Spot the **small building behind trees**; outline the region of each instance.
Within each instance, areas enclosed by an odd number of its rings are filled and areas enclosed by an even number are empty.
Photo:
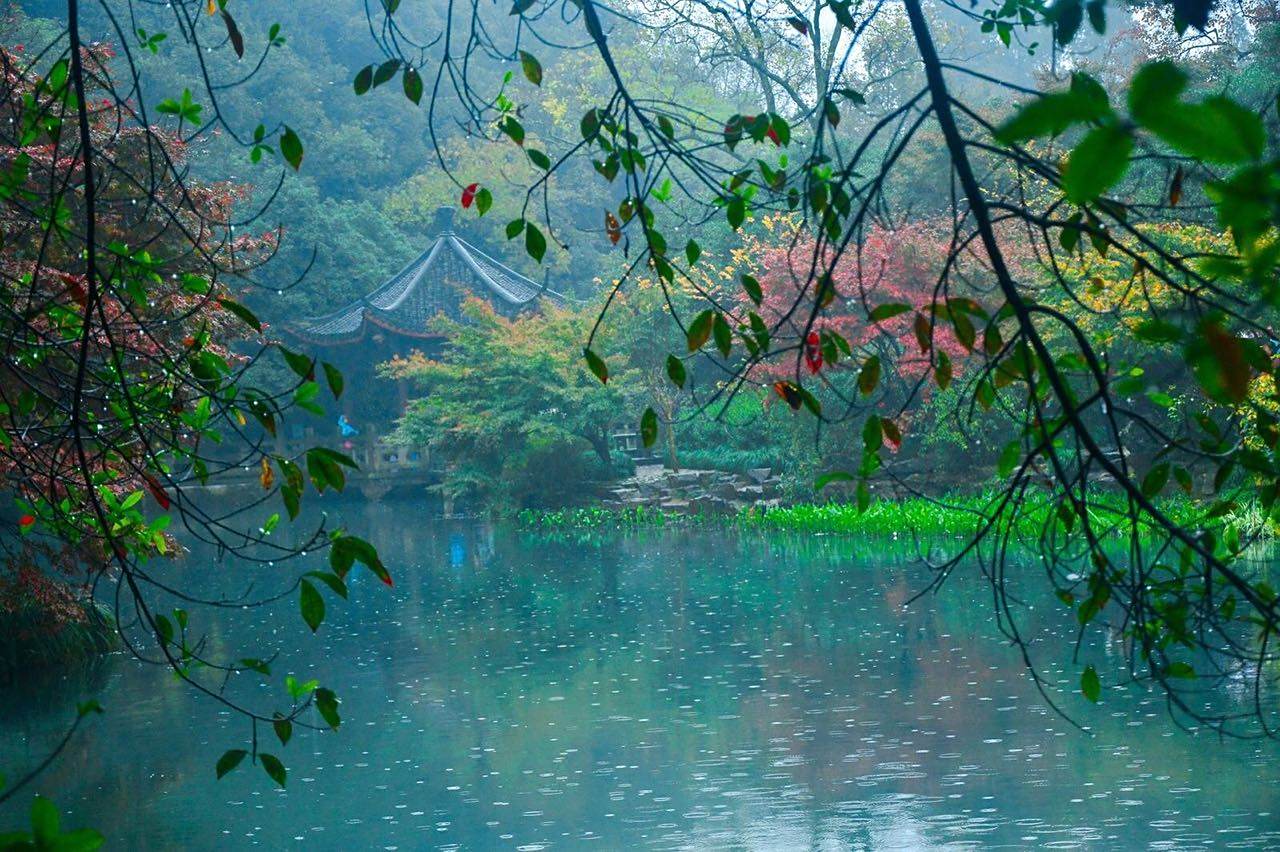
[[[511,317],[535,306],[541,298],[563,301],[562,295],[508,267],[458,233],[454,228],[452,208],[442,208],[437,215],[434,237],[426,249],[392,277],[359,298],[328,313],[286,324],[285,333],[297,348],[340,367],[347,387],[333,415],[332,430],[367,469],[426,462],[416,451],[384,445],[379,439],[390,431],[406,407],[409,391],[406,383],[378,377],[377,365],[416,351],[431,357],[442,353],[448,341],[433,328],[436,317],[461,318],[463,301],[474,296],[489,302],[497,313]],[[349,426],[345,431],[337,423],[341,416]]]

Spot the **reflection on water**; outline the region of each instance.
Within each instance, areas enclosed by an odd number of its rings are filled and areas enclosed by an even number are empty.
[[[120,849],[284,847],[305,842],[317,848],[712,848],[801,849],[974,847],[1257,848],[1280,846],[1280,757],[1276,744],[1219,740],[1177,732],[1157,697],[1110,692],[1098,709],[1065,697],[1094,735],[1081,734],[1047,708],[991,625],[989,598],[978,583],[957,576],[940,597],[901,609],[923,578],[895,548],[828,538],[801,539],[698,531],[555,542],[491,525],[431,523],[413,503],[337,506],[353,530],[377,542],[398,580],[393,591],[362,577],[314,640],[304,635],[291,600],[278,620],[250,610],[209,636],[231,658],[276,647],[287,652],[296,674],[340,685],[344,726],[339,734],[298,733],[282,753],[291,770],[288,790],[276,791],[259,771],[242,769],[215,784],[213,761],[246,737],[245,724],[176,685],[166,673],[118,656],[82,675],[0,700],[0,764],[11,771],[41,753],[76,698],[98,693],[106,710],[42,784],[72,813],[72,823],[100,826]],[[237,569],[193,557],[179,570],[219,589],[236,589]],[[1048,606],[1031,627],[1041,637],[1071,636],[1064,614]],[[281,670],[269,687],[246,675],[232,689],[284,703]],[[0,813],[0,825],[22,818],[17,807]],[[1047,676],[1074,677],[1074,669],[1049,669]]]

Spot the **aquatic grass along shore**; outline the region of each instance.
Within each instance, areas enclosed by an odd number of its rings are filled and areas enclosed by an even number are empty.
[[[622,508],[602,506],[553,510],[525,510],[517,515],[521,527],[531,530],[617,530],[714,525],[746,529],[857,535],[954,537],[971,536],[996,505],[1000,493],[993,490],[975,493],[945,495],[934,498],[921,497],[876,499],[862,509],[852,502],[800,503],[792,505],[749,505],[729,514],[689,512],[683,505],[676,510],[644,505]],[[1044,494],[1030,496],[1015,521],[1019,535],[1037,535],[1050,523],[1055,507]],[[1245,505],[1223,519],[1224,527],[1235,523],[1243,535],[1269,539],[1275,538],[1275,526]],[[1095,525],[1105,528],[1114,519],[1122,518],[1122,496],[1100,493],[1092,500],[1090,512]],[[1176,519],[1191,520],[1197,512],[1192,500],[1182,496],[1161,499],[1161,508]]]

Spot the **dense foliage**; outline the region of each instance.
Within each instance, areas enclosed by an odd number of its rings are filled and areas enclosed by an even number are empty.
[[[325,616],[317,581],[345,598],[345,578],[358,561],[389,583],[390,577],[371,544],[319,521],[287,542],[274,535],[282,514],[297,519],[304,490],[342,490],[351,459],[323,447],[287,449],[274,440],[283,418],[294,412],[322,411],[315,398],[344,389],[340,372],[299,353],[278,351],[297,378],[282,393],[258,389],[244,377],[251,362],[272,352],[259,337],[263,324],[238,298],[277,247],[278,232],[255,230],[251,188],[192,176],[199,140],[221,118],[189,91],[153,104],[139,86],[129,52],[83,39],[77,3],[70,4],[65,25],[36,50],[0,50],[0,331],[6,362],[0,377],[0,464],[12,509],[0,529],[0,613],[6,652],[44,633],[57,649],[89,619],[109,625],[137,658],[169,668],[179,680],[245,721],[245,748],[228,750],[216,768],[220,776],[249,756],[279,785],[286,781],[285,763],[259,742],[259,728],[271,727],[283,747],[299,714],[317,712],[327,728],[340,725],[337,694],[328,685],[288,677],[269,711],[251,691],[228,689],[228,677],[245,671],[270,679],[273,649],[212,647],[206,633],[226,600],[201,596],[176,583],[160,565],[201,541],[250,565],[271,567],[270,592],[241,596],[245,607],[296,597],[303,621],[315,631]],[[30,832],[3,836],[4,848],[94,848],[103,839],[90,831],[61,832],[53,803],[36,797]],[[201,497],[201,487],[242,468],[255,470],[258,496],[212,508]],[[56,750],[0,787],[0,803],[22,792],[68,742],[79,725],[104,708],[87,695]],[[256,161],[269,151],[296,169],[304,150],[296,132],[285,126],[270,134],[260,127],[246,146]],[[328,570],[290,570],[307,551],[328,550]]]
[[[444,202],[465,207],[469,228],[534,277],[546,268],[577,303],[506,320],[473,305],[439,358],[406,355],[383,370],[419,389],[399,431],[446,461],[445,490],[509,507],[570,502],[615,464],[610,433],[631,427],[671,464],[785,465],[800,490],[839,488],[862,514],[883,491],[945,499],[955,468],[994,473],[998,489],[960,508],[972,519],[966,544],[934,565],[936,584],[976,564],[992,586],[995,616],[1051,702],[1064,684],[1046,681],[1021,632],[1028,581],[1011,597],[1005,569],[1040,564],[1042,597],[1075,613],[1082,633],[1121,636],[1128,672],[1097,671],[1102,660],[1079,659],[1070,687],[1096,701],[1107,678],[1154,682],[1181,720],[1234,734],[1274,734],[1280,596],[1248,554],[1265,521],[1280,521],[1280,395],[1275,325],[1280,289],[1280,9],[1273,0],[960,4],[842,0],[527,0],[303,4],[189,0],[160,4],[34,0],[8,19],[0,132],[0,297],[7,361],[0,379],[0,454],[16,515],[2,533],[4,602],[37,600],[54,622],[78,618],[95,584],[116,584],[130,647],[249,720],[248,747],[227,750],[215,771],[220,777],[250,758],[283,785],[284,762],[261,748],[268,727],[283,747],[304,707],[338,727],[337,695],[316,682],[288,678],[277,710],[253,709],[217,684],[233,671],[272,675],[266,652],[208,656],[196,615],[218,607],[163,585],[148,565],[179,550],[179,530],[257,563],[287,563],[307,549],[328,546],[329,568],[290,576],[267,597],[290,596],[313,631],[356,561],[390,581],[371,545],[321,525],[282,545],[269,498],[293,519],[304,490],[342,489],[352,460],[324,448],[281,449],[285,411],[319,412],[344,389],[338,368],[271,344],[269,326],[361,296],[421,248],[429,217]],[[247,467],[262,491],[232,512],[207,513],[193,493],[208,477]],[[1252,684],[1253,704],[1223,713],[1200,696],[1231,678]],[[56,842],[56,809],[37,798],[27,842]],[[1,802],[25,787],[43,762],[0,791]]]
[[[1004,495],[980,515],[970,547],[937,567],[937,583],[974,558],[986,565],[1003,628],[1021,646],[1019,604],[1005,596],[1004,562],[1011,546],[1035,547],[1045,557],[1046,592],[1074,609],[1083,628],[1118,630],[1129,642],[1130,675],[1159,683],[1178,712],[1228,731],[1270,732],[1276,708],[1260,701],[1239,719],[1204,711],[1195,696],[1205,684],[1243,673],[1261,693],[1273,675],[1278,593],[1243,558],[1249,536],[1239,525],[1225,521],[1243,500],[1280,514],[1272,319],[1277,294],[1280,159],[1277,158],[1274,3],[1158,5],[1137,15],[1126,48],[1129,61],[1091,74],[1076,46],[1107,36],[1109,19],[1126,13],[1105,2],[1000,4],[940,14],[917,0],[896,6],[825,2],[764,8],[724,1],[659,4],[642,12],[596,0],[516,2],[515,26],[501,31],[480,4],[448,2],[446,16],[473,22],[467,39],[436,38],[399,14],[397,3],[372,14],[378,36],[376,61],[354,76],[357,95],[400,74],[414,102],[418,67],[438,68],[429,103],[462,111],[470,133],[507,141],[545,172],[521,192],[523,205],[504,230],[540,263],[567,247],[566,228],[551,201],[556,179],[589,161],[609,198],[596,238],[625,248],[631,260],[613,292],[622,291],[648,268],[666,293],[694,291],[684,307],[671,307],[690,353],[699,353],[723,377],[694,397],[705,408],[755,385],[828,428],[855,423],[848,451],[855,464],[821,478],[856,483],[859,505],[865,507],[876,479],[895,477],[885,460],[901,443],[905,412],[930,405],[930,387],[958,390],[955,415],[972,429],[992,410],[1003,416],[997,467]],[[663,97],[615,49],[634,20],[685,34],[698,51],[758,82],[758,101],[744,109],[704,109],[678,95]],[[789,259],[790,304],[767,306],[756,276],[740,276],[743,299],[705,285],[695,270],[707,236],[750,229],[761,214],[794,211],[800,220]],[[534,139],[524,121],[523,101],[556,77],[536,54],[569,26],[610,84],[580,116],[577,140]],[[860,265],[879,232],[944,222],[942,261],[930,283],[909,288],[926,299],[876,292],[874,272]],[[1049,51],[1051,72],[1038,88],[948,61],[939,50],[955,12],[1012,50]],[[897,46],[919,64],[904,86],[880,88],[873,102],[857,81],[885,57],[861,52],[874,22],[897,29]],[[467,72],[482,56],[519,60],[525,85],[509,74],[497,91]],[[838,329],[840,313],[855,305],[884,346],[877,352]],[[584,360],[605,382],[610,297]],[[1053,510],[1029,540],[1029,488],[1048,485]],[[1154,501],[1178,487],[1192,497],[1200,513],[1174,519]],[[500,187],[458,182],[482,217],[501,200]],[[1211,230],[1209,241],[1166,239],[1168,223]],[[1123,298],[1087,303],[1111,278],[1132,280]],[[859,366],[855,386],[826,369],[837,355]],[[1121,264],[1081,285],[1079,271],[1095,258]],[[1079,687],[1092,699],[1098,695],[1099,674],[1085,665]],[[953,339],[973,364],[957,377],[949,350]],[[1122,496],[1121,515],[1093,511],[1099,500]],[[640,432],[655,442],[657,411],[640,417]],[[693,372],[683,365],[668,377],[678,389]],[[1199,62],[1193,73],[1159,51]],[[908,316],[918,350],[898,326]]]

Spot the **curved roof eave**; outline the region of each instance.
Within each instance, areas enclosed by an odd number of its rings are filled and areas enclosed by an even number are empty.
[[[324,315],[308,318],[285,327],[295,336],[319,343],[336,343],[353,342],[364,338],[366,325],[373,324],[398,334],[425,339],[440,337],[426,330],[411,330],[395,322],[395,312],[423,286],[430,286],[432,280],[429,274],[446,248],[454,253],[492,296],[512,307],[525,306],[544,296],[560,302],[568,301],[565,296],[515,271],[449,230],[437,237],[432,245],[368,295]]]

